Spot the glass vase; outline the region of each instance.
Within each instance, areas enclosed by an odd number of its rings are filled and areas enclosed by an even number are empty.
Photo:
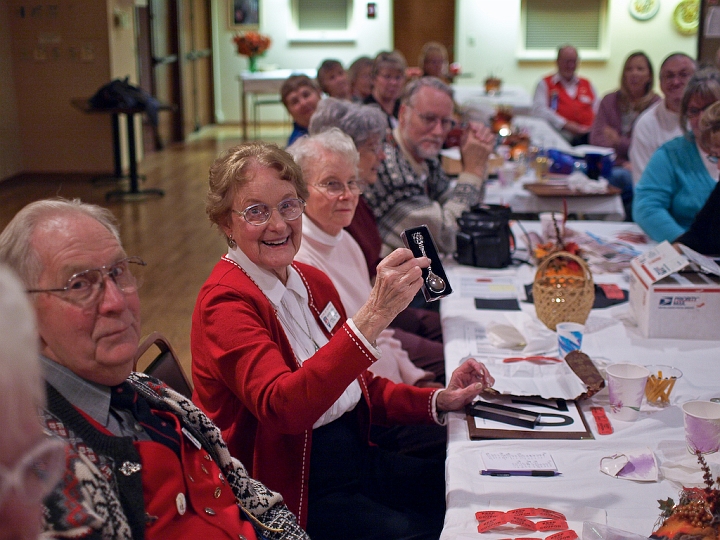
[[[257,58],[259,58],[255,55],[253,55],[248,57],[249,64],[248,69],[251,73],[255,73],[258,69],[257,64]]]

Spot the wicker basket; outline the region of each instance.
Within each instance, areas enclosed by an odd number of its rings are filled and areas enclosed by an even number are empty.
[[[543,259],[538,267],[532,288],[534,304],[538,318],[549,328],[555,332],[557,323],[564,322],[573,322],[584,324],[592,308],[595,296],[592,275],[586,262],[579,257],[570,253],[561,251],[552,254]],[[556,259],[564,259],[576,262],[583,269],[584,277],[561,273],[551,275],[547,274],[551,264]]]

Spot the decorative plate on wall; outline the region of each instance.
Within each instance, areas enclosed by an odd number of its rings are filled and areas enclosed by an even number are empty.
[[[675,8],[673,16],[673,20],[678,31],[680,33],[684,35],[692,35],[697,32],[699,24],[699,20],[700,4],[699,0],[682,0]]]
[[[629,9],[630,13],[635,19],[642,20],[649,20],[657,14],[660,6],[660,0],[629,0]]]

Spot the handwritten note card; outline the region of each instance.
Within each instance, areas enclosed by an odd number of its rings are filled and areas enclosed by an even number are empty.
[[[523,453],[519,452],[504,452],[500,451],[490,452],[483,451],[481,454],[485,470],[490,471],[557,471],[555,463],[550,453],[546,452]]]

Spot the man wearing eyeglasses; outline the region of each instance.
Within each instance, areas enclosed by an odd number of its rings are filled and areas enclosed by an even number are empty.
[[[660,86],[664,99],[650,107],[638,117],[634,126],[628,155],[632,166],[633,181],[636,185],[654,152],[665,143],[684,134],[679,121],[682,97],[688,81],[696,71],[696,64],[694,60],[684,53],[673,53],[664,60],[660,68],[659,75]]]
[[[378,181],[365,191],[365,198],[373,210],[384,245],[384,254],[404,245],[399,234],[405,229],[424,224],[428,226],[439,250],[448,253],[455,251],[456,219],[465,210],[481,201],[488,157],[493,150],[495,137],[487,127],[480,124],[470,123],[466,130],[461,144],[462,170],[454,187],[441,167],[439,154],[448,132],[455,127],[456,121],[453,117],[453,89],[434,77],[423,77],[408,84],[402,97],[398,125],[392,132],[392,140],[383,144],[385,157],[378,171]]]
[[[137,257],[128,257],[122,248],[112,213],[97,206],[59,199],[34,202],[19,212],[0,235],[0,258],[22,277],[36,312],[40,342],[40,354],[49,397],[41,415],[48,431],[69,443],[66,471],[62,482],[45,501],[46,530],[65,537],[132,538],[307,538],[278,495],[250,478],[241,464],[230,456],[217,428],[188,400],[150,377],[132,371],[140,334],[140,305],[138,293],[144,261]]]

